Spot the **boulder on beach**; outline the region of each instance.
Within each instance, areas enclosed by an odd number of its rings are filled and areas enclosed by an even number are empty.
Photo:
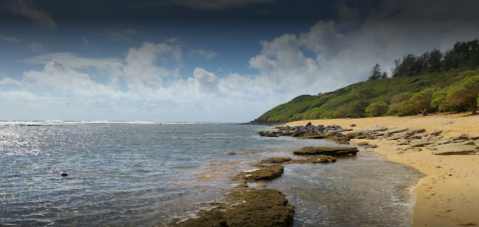
[[[335,157],[341,157],[356,156],[356,153],[360,151],[355,147],[312,147],[308,146],[310,147],[304,147],[300,149],[293,152],[296,155],[327,155]]]

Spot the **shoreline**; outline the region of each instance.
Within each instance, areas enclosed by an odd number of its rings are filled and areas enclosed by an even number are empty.
[[[414,168],[425,175],[416,185],[411,187],[411,198],[415,203],[413,209],[413,226],[479,226],[479,216],[476,215],[479,210],[479,155],[433,155],[431,150],[424,148],[418,152],[401,152],[409,145],[399,145],[391,140],[382,138],[380,139],[358,139],[353,141],[357,143],[364,141],[378,146],[374,151],[385,156],[391,161],[403,164]],[[427,134],[441,129],[444,139],[463,134],[472,135],[479,135],[479,115],[462,114],[439,114],[427,116],[384,117],[353,119],[331,119],[298,121],[286,123],[287,126],[302,126],[310,122],[314,125],[338,125],[344,128],[359,130],[375,126],[380,126],[390,128],[404,128],[425,129]],[[474,143],[479,146],[479,138]],[[355,127],[351,127],[354,123]]]

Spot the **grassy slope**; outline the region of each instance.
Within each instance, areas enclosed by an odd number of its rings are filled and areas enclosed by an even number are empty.
[[[415,93],[423,90],[427,88],[437,87],[442,88],[452,84],[461,79],[458,72],[451,72],[447,73],[434,73],[411,77],[406,77],[376,80],[361,82],[342,88],[333,92],[322,94],[317,96],[305,95],[298,96],[289,102],[278,106],[265,113],[256,120],[258,122],[283,122],[299,120],[322,119],[333,118],[335,113],[338,109],[343,107],[348,108],[352,107],[359,99],[364,103],[369,104],[379,101],[383,101],[389,104],[390,101],[393,96],[403,92],[411,92]],[[365,113],[357,113],[357,116],[365,116]]]

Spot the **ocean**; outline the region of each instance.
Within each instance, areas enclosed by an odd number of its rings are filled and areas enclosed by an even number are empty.
[[[230,180],[237,172],[254,168],[249,165],[260,159],[271,157],[293,157],[292,150],[307,146],[338,146],[333,142],[322,140],[304,140],[288,137],[270,138],[260,137],[256,132],[272,129],[265,126],[222,124],[156,124],[144,122],[120,123],[50,122],[16,123],[2,122],[0,126],[0,226],[154,226],[163,225],[173,218],[193,218],[199,209],[207,209],[222,201],[230,189],[241,183]],[[410,226],[414,201],[409,191],[422,175],[409,167],[388,161],[382,156],[374,152],[362,150],[356,158],[340,159],[334,164],[284,164],[285,171],[282,177],[269,183],[265,187],[279,189],[295,207],[295,226]]]

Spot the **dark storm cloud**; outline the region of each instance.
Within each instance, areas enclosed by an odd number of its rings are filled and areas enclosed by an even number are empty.
[[[26,17],[30,19],[39,25],[43,27],[53,28],[56,27],[56,23],[48,13],[39,8],[34,4],[33,0],[8,0],[3,2],[1,6],[9,11],[13,14],[21,15]]]
[[[82,21],[109,20],[145,20],[149,21],[164,20],[214,19],[249,20],[316,20],[336,17],[337,2],[330,0],[322,1],[300,0],[295,1],[275,0],[244,0],[240,1],[234,0],[141,0],[137,1],[127,0],[108,1],[104,0],[90,1],[76,1],[54,0],[44,1],[22,0],[1,0],[4,13],[0,14],[0,20],[11,20],[20,19],[17,15],[23,15],[46,27],[56,27],[55,21],[69,20]]]

